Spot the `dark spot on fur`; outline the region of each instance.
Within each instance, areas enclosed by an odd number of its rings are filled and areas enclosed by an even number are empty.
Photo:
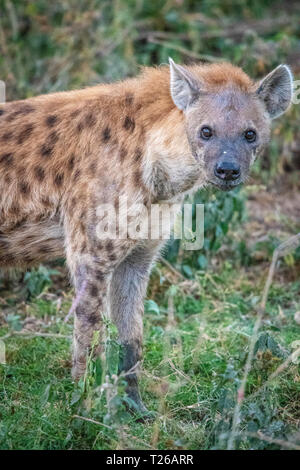
[[[44,180],[45,176],[45,172],[43,168],[39,166],[37,167],[35,167],[34,172],[37,179],[41,182]]]
[[[3,115],[5,111],[4,110],[0,108],[0,116],[2,116]]]
[[[5,153],[0,156],[0,164],[5,164],[7,166],[11,166],[13,162],[13,154],[11,153]]]
[[[135,161],[137,162],[141,159],[142,155],[142,150],[139,148],[137,148],[135,152],[134,157]]]
[[[120,150],[120,157],[121,161],[124,161],[125,157],[126,159],[127,153],[128,153],[126,148],[123,145]]]
[[[138,103],[137,105],[136,103],[135,110],[137,113],[142,107],[142,103]]]
[[[74,197],[70,200],[69,207],[71,211],[75,208],[77,201],[76,197]]]
[[[46,125],[49,127],[54,127],[58,120],[58,117],[55,115],[49,115],[48,117],[47,115],[46,121]]]
[[[85,225],[82,221],[79,225],[79,229],[82,234],[85,234]]]
[[[10,211],[14,216],[18,216],[20,213],[20,207],[16,204],[15,204],[11,206]],[[21,221],[17,223],[14,227],[14,228],[18,228],[23,222]]]
[[[27,104],[19,104],[18,106],[17,104],[17,109],[16,109],[8,116],[7,120],[10,122],[14,120],[17,117],[21,115],[25,115],[34,112],[35,110],[31,105]]]
[[[59,137],[56,131],[52,131],[54,132],[51,132],[47,138],[47,143],[50,145],[54,146],[58,140]]]
[[[124,129],[129,130],[127,131],[133,132],[135,128],[135,122],[131,117],[127,116],[126,115],[123,125]]]
[[[87,312],[85,306],[83,305],[78,305],[76,308],[76,313],[77,317],[81,318],[85,317]]]
[[[41,254],[45,254],[49,253],[50,249],[50,246],[48,245],[42,245],[40,246],[39,247],[39,251]]]
[[[69,160],[68,164],[68,168],[71,172],[73,170],[75,161],[75,157],[76,156],[72,155]]]
[[[106,127],[102,132],[102,139],[103,143],[107,143],[110,140],[111,136],[111,131],[109,127]]]
[[[82,131],[84,127],[84,123],[83,122],[79,122],[77,125],[77,130],[78,132],[82,132]]]
[[[50,208],[52,207],[52,205],[49,199],[49,198],[44,197],[41,201],[44,206]]]
[[[42,145],[41,149],[41,153],[43,157],[51,157],[54,149],[54,145],[55,145],[58,139],[58,134],[54,131],[52,132],[51,132],[47,138],[45,143]]]
[[[90,292],[91,297],[97,297],[98,295],[98,289],[96,285],[92,284],[89,289],[89,294]]]
[[[71,120],[72,120],[78,117],[79,113],[80,113],[80,109],[72,111],[71,115],[70,113]]]
[[[98,270],[96,270],[95,274],[95,278],[99,281],[101,282],[104,281],[105,277],[104,273],[102,271]]]
[[[87,127],[91,127],[95,126],[96,122],[96,119],[93,113],[91,112],[87,114],[85,118],[85,124]]]
[[[113,253],[109,255],[109,260],[111,261],[115,261],[117,258],[117,256]]]
[[[125,102],[126,106],[128,106],[132,105],[133,101],[134,101],[134,97],[133,93],[127,93],[125,97]]]
[[[142,179],[140,170],[136,170],[133,175],[133,179],[134,183],[135,184],[139,186],[142,184]]]
[[[88,315],[87,319],[88,323],[92,326],[95,326],[99,321],[99,315],[98,313],[94,313],[89,315]]]
[[[98,241],[96,245],[96,247],[97,251],[101,251],[103,248],[103,243],[99,241]]]
[[[21,183],[20,181],[19,188],[21,193],[25,196],[27,196],[29,194],[30,190],[29,184],[27,182],[23,181]]]
[[[8,174],[6,174],[5,177],[5,182],[6,184],[10,184],[12,181],[12,179],[10,175]]]
[[[12,139],[13,137],[13,133],[9,131],[4,133],[3,133],[1,137],[1,140],[5,142],[6,142]]]
[[[20,105],[18,110],[16,112],[19,114],[27,114],[31,113],[35,111],[35,108],[32,106],[28,104],[23,104],[21,105]]]
[[[106,250],[110,252],[113,251],[114,247],[112,242],[110,239],[106,244]]]
[[[29,138],[33,131],[34,127],[35,126],[31,123],[25,126],[19,134],[17,139],[17,143],[20,145],[24,143],[23,142]]]
[[[80,170],[76,170],[75,174],[74,175],[73,180],[74,182],[78,180],[80,176],[81,172]]]
[[[59,187],[62,186],[64,179],[64,174],[62,173],[58,174],[57,174],[54,179],[54,184]]]
[[[53,151],[53,147],[46,144],[43,144],[41,148],[41,153],[42,157],[50,157]]]

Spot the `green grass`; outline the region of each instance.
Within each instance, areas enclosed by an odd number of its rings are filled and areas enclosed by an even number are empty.
[[[188,293],[184,282],[170,288],[168,281],[164,282],[155,298],[160,308],[145,314],[144,362],[141,383],[142,393],[148,408],[159,413],[153,423],[138,423],[125,410],[122,400],[124,396],[122,380],[113,389],[117,394],[107,409],[106,392],[101,390],[95,369],[95,364],[91,363],[85,384],[73,385],[70,376],[70,340],[72,325],[63,321],[69,307],[69,297],[64,299],[58,313],[54,317],[53,300],[48,292],[26,303],[25,313],[19,312],[19,323],[26,317],[36,318],[38,332],[58,334],[63,337],[26,337],[14,334],[6,339],[7,365],[0,365],[0,449],[114,449],[118,448],[199,449],[226,448],[236,396],[236,391],[241,379],[256,315],[255,307],[261,294],[262,282],[265,272],[259,274],[255,283],[245,270],[235,270],[227,262],[219,272],[199,272],[197,278],[188,287],[193,294]],[[251,397],[292,351],[292,343],[299,338],[300,328],[293,319],[294,313],[300,310],[300,299],[294,295],[299,292],[300,280],[284,284],[275,282],[271,290],[267,310],[260,333],[261,340],[247,384],[247,397],[242,408],[240,431],[235,448],[279,448],[279,444],[272,444],[246,434],[259,431],[273,438],[300,444],[296,433],[300,417],[299,397],[300,387],[300,367],[293,363],[268,386],[252,399]],[[108,359],[106,365],[113,373],[116,353],[113,328],[108,324],[107,333]],[[157,271],[153,272],[152,285],[159,282]],[[3,327],[0,332],[2,336],[14,330]],[[81,420],[73,415],[95,420],[97,423]],[[115,378],[112,374],[109,381],[113,382]],[[279,315],[279,305],[283,313]]]

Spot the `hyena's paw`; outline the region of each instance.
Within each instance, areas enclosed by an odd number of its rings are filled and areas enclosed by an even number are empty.
[[[156,417],[156,413],[152,411],[151,410],[150,412],[144,404],[140,396],[139,391],[137,388],[131,388],[131,387],[126,390],[127,396],[129,399],[127,403],[128,410],[136,417],[136,421],[140,421],[141,422],[154,420]]]

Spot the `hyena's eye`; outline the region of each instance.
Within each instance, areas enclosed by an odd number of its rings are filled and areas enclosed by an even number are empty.
[[[245,131],[245,134],[244,135],[247,141],[250,142],[250,143],[255,141],[256,139],[256,132],[254,130],[250,129],[248,129],[249,130]]]
[[[206,140],[210,139],[212,137],[213,133],[212,129],[210,127],[206,126],[205,126],[201,128],[200,133],[200,137]]]

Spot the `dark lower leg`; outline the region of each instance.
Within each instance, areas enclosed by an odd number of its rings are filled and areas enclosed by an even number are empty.
[[[147,409],[141,400],[138,383],[138,375],[140,367],[140,363],[142,358],[142,349],[141,342],[137,340],[130,343],[125,343],[121,344],[120,358],[119,369],[119,373],[123,373],[125,379],[127,383],[126,390],[127,395],[133,402],[134,408],[143,413],[147,413]]]

